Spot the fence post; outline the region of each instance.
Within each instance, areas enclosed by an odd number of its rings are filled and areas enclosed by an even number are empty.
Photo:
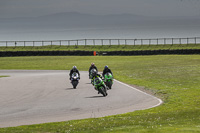
[[[127,45],[127,40],[125,38],[125,45]]]
[[[143,39],[141,39],[141,45],[143,45]]]
[[[61,46],[61,39],[60,41],[60,48]]]
[[[196,37],[194,38],[195,40],[195,46],[197,44],[196,41]]]
[[[118,38],[118,45],[120,45],[120,40]]]
[[[85,47],[87,44],[87,39],[85,39]]]
[[[6,49],[7,47],[7,40],[6,42]]]
[[[187,37],[187,46],[189,43],[189,39]]]
[[[16,49],[17,42],[15,42],[15,47]]]
[[[136,39],[134,39],[134,47],[136,44]]]
[[[179,38],[179,41],[180,45],[178,46],[180,46],[182,42],[181,43],[181,38]]]
[[[109,44],[111,47],[111,39],[109,39]]]
[[[25,46],[25,40],[24,42],[24,48]]]
[[[101,39],[102,45],[103,47],[103,39]]]
[[[174,42],[173,41],[173,37],[172,40],[172,46]]]

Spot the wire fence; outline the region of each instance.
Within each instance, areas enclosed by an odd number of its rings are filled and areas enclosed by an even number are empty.
[[[200,37],[190,37],[186,38],[166,38],[148,39],[87,39],[69,40],[55,40],[37,41],[0,41],[0,47],[16,47],[21,46],[25,47],[30,46],[34,47],[37,46],[73,46],[86,45],[84,46],[91,45],[131,45],[150,45],[148,46],[155,45],[171,45],[180,44],[178,45],[184,44],[188,44],[186,45],[193,44],[200,44]]]

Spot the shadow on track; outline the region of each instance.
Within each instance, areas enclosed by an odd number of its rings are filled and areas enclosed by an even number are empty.
[[[64,90],[76,90],[73,88],[67,88]]]
[[[84,97],[87,98],[100,98],[105,96],[92,96],[90,97]]]

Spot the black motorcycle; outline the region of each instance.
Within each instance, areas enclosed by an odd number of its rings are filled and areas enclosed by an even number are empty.
[[[71,83],[72,83],[74,89],[76,89],[77,85],[78,85],[79,81],[80,78],[78,73],[74,72],[72,75],[71,79]]]

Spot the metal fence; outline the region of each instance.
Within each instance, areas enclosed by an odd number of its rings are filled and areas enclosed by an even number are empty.
[[[30,46],[34,47],[37,46],[55,46],[53,45],[60,46],[71,46],[86,45],[84,46],[91,45],[150,45],[148,46],[155,45],[163,45],[188,44],[200,44],[200,37],[189,37],[187,38],[166,38],[148,39],[87,39],[69,40],[55,40],[37,41],[0,41],[0,47],[14,47],[21,46],[25,47]]]

